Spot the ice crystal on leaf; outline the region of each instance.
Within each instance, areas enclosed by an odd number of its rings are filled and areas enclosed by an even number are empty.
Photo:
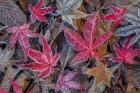
[[[72,72],[68,73],[68,74],[64,76],[64,73],[60,73],[60,75],[59,76],[56,84],[55,87],[56,92],[61,90],[62,93],[70,93],[70,90],[71,88],[79,90],[84,90],[84,86],[74,81],[72,81],[75,77],[77,73],[78,72]]]
[[[34,60],[35,61],[27,64],[19,65],[21,67],[25,69],[30,69],[30,70],[39,72],[41,73],[37,76],[37,80],[38,79],[44,78],[48,76],[52,73],[53,73],[55,68],[54,67],[56,66],[59,59],[59,54],[57,54],[57,53],[53,55],[52,52],[51,48],[50,47],[44,37],[45,36],[41,36],[41,40],[43,48],[43,53],[40,53],[42,52],[36,50],[30,49],[29,50],[28,54],[30,58]]]
[[[134,49],[133,51],[131,44],[130,46],[130,42],[132,38],[130,37],[128,37],[125,41],[122,47],[120,47],[118,43],[113,46],[114,50],[115,50],[116,54],[117,57],[108,58],[112,61],[118,63],[123,62],[131,64],[136,64],[136,61],[134,61],[134,57],[136,57],[139,53],[140,55],[140,49]]]
[[[123,15],[126,14],[127,10],[126,8],[119,9],[118,7],[111,5],[111,9],[113,10],[113,13],[108,15],[103,16],[103,18],[101,19],[106,20],[113,22],[111,26],[112,31],[113,30],[118,26],[124,21],[124,19]]]
[[[42,8],[43,2],[43,0],[39,0],[35,6],[34,6],[30,4],[28,6],[29,11],[31,12],[31,17],[30,15],[31,21],[35,22],[34,21],[38,20],[42,22],[46,22],[47,20],[45,16],[47,14],[48,14],[52,13],[54,9],[52,7],[48,7]]]
[[[74,50],[78,51],[78,52],[75,56],[71,62],[71,65],[75,65],[79,63],[85,62],[86,61],[90,58],[95,57],[96,59],[100,59],[101,58],[99,53],[96,52],[96,49],[107,40],[112,36],[112,32],[107,32],[98,37],[96,37],[96,33],[98,32],[98,14],[95,14],[91,16],[87,19],[87,21],[84,26],[83,29],[83,34],[84,38],[80,36],[81,35],[68,28],[64,28],[65,37],[70,45],[71,45]]]
[[[29,29],[30,24],[24,24],[20,26],[15,26],[7,28],[6,31],[10,33],[12,33],[12,34],[9,38],[9,47],[13,47],[17,41],[18,41],[18,42],[20,45],[24,53],[24,59],[27,60],[27,56],[29,55],[27,55],[29,47],[30,47],[30,45],[29,41],[27,37],[33,37],[36,35],[32,33]]]

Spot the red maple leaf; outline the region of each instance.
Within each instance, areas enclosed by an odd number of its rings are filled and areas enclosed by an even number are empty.
[[[28,6],[29,11],[31,11],[31,17],[30,15],[31,21],[35,22],[33,21],[36,21],[36,19],[42,22],[46,22],[47,20],[45,16],[44,15],[52,13],[54,9],[51,7],[46,7],[42,8],[43,2],[43,0],[38,0],[37,4],[34,6],[30,4]]]
[[[111,6],[112,11],[113,9],[113,13],[102,17],[103,20],[108,20],[114,23],[111,25],[111,29],[113,30],[118,26],[124,21],[123,15],[126,14],[127,10],[126,8],[119,9],[119,8],[112,5]]]
[[[29,49],[28,54],[28,56],[34,60],[35,61],[27,64],[18,65],[21,67],[25,69],[31,69],[29,70],[40,72],[40,73],[37,77],[38,79],[47,77],[48,76],[52,73],[53,73],[55,68],[54,67],[56,66],[59,59],[59,54],[57,54],[53,55],[52,52],[52,51],[47,42],[43,36],[41,36],[41,40],[43,48],[43,53],[42,53],[39,51],[31,49]]]
[[[10,82],[13,88],[14,93],[23,93],[21,88],[19,87],[15,81],[11,80],[10,81]],[[0,89],[0,93],[8,93],[8,91],[7,90],[2,88],[1,86]]]
[[[30,45],[29,41],[27,37],[34,37],[34,35],[29,29],[30,24],[24,24],[20,26],[18,26],[10,27],[5,30],[8,32],[13,34],[9,37],[9,45],[7,46],[12,47],[13,47],[17,41],[18,41],[21,46],[22,49],[24,53],[24,59],[27,60],[27,56],[29,55],[27,55],[29,47],[30,47]]]
[[[121,47],[120,47],[118,43],[113,46],[114,49],[116,53],[117,57],[113,57],[108,59],[110,60],[117,63],[123,62],[131,64],[136,64],[136,61],[133,60],[135,56],[136,57],[139,53],[140,55],[140,49],[137,49],[133,50],[131,44],[130,46],[130,42],[132,38],[130,37],[128,37],[125,41],[121,49]]]
[[[98,47],[107,40],[111,37],[112,33],[113,32],[108,32],[96,38],[97,37],[95,37],[98,30],[98,20],[97,18],[98,14],[96,14],[91,16],[90,16],[85,24],[83,28],[83,34],[84,38],[83,38],[76,32],[75,32],[68,28],[64,28],[64,31],[65,37],[70,45],[71,45],[74,50],[78,51],[78,52],[71,62],[69,63],[72,65],[76,65],[76,64],[84,62],[88,60],[88,58],[95,57],[96,59],[100,59],[100,54],[96,52],[97,47]]]
[[[59,77],[58,78],[57,82],[54,86],[54,88],[56,91],[57,92],[61,90],[62,93],[70,93],[70,90],[71,88],[79,90],[84,90],[85,89],[84,85],[82,85],[74,81],[71,80],[74,79],[77,73],[78,72],[71,72],[69,73],[65,76],[64,77],[64,73],[60,73]]]

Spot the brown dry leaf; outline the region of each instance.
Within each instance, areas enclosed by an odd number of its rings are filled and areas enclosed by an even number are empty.
[[[86,74],[91,76],[95,77],[95,79],[92,89],[92,91],[95,91],[92,93],[96,93],[96,88],[101,84],[103,84],[109,87],[110,87],[110,82],[111,78],[113,75],[111,71],[107,68],[107,65],[102,64],[104,63],[99,62],[95,63],[97,64],[97,66],[87,71]]]
[[[135,90],[137,89],[133,89],[131,93],[140,93],[140,89]]]
[[[82,32],[82,28],[84,24],[84,21],[81,19],[74,19],[73,22],[74,26],[75,24],[75,29],[79,31],[80,32]]]
[[[10,85],[11,85],[9,81],[10,80],[14,80],[15,76],[16,77],[20,70],[18,69],[13,68],[10,66],[9,66],[4,77],[4,78],[1,83],[1,86],[5,89],[9,90],[10,89]]]
[[[123,2],[123,4],[126,8],[131,10],[133,7],[139,4],[140,4],[140,0],[125,0],[125,2]]]
[[[104,56],[108,54],[109,52],[107,50],[108,42],[106,43],[102,44],[104,45],[99,46],[98,51],[98,53],[102,56]]]
[[[35,84],[35,85],[32,90],[32,93],[40,93],[41,90],[39,84]]]
[[[127,93],[134,93],[132,91],[134,87],[134,78],[132,72],[133,74],[132,70],[128,70],[128,79],[127,83],[128,81]]]
[[[52,84],[53,76],[51,75],[47,77],[44,82],[45,82],[46,85],[51,85]]]
[[[21,7],[24,11],[27,11],[28,4],[28,0],[19,0],[19,3]]]
[[[113,43],[114,44],[118,38],[114,36],[112,36],[108,41],[110,46],[111,44],[111,47]]]
[[[16,25],[21,25],[27,21],[26,16],[24,14],[21,10],[16,4],[13,0],[0,0],[0,23],[2,23],[2,24],[11,26]]]
[[[73,25],[75,26],[76,30],[79,30],[77,31],[82,32],[82,29],[84,25],[84,21],[81,19],[73,19]],[[85,10],[83,5],[82,4],[79,8],[79,10],[85,12]]]
[[[28,80],[27,82],[28,77],[27,74],[23,73],[21,73],[17,76],[19,77],[16,79],[17,84],[22,88],[23,92],[24,91],[28,88],[29,84]]]

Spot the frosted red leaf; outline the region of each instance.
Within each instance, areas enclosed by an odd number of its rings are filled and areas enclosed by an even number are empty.
[[[31,21],[35,22],[34,21],[38,20],[42,22],[46,22],[47,20],[45,16],[47,14],[49,14],[53,12],[53,8],[51,7],[46,7],[42,8],[43,4],[43,0],[38,0],[37,4],[34,6],[30,4],[28,6],[29,11],[31,12],[31,17],[30,15]]]
[[[96,38],[96,34],[98,31],[98,17],[97,19],[98,14],[94,14],[88,18],[86,23],[85,24],[83,28],[83,34],[84,38],[79,34],[76,32],[68,28],[64,28],[64,30],[65,38],[66,38],[68,42],[76,52],[77,50],[78,52],[74,57],[72,61],[71,60],[70,65],[75,65],[79,63],[85,62],[90,58],[95,57],[93,58],[99,59],[101,58],[100,54],[96,52],[96,48],[102,44],[112,36],[112,32],[107,32],[100,36]]]
[[[51,51],[50,47],[44,37],[45,36],[41,36],[41,40],[43,47],[43,53],[39,51],[31,49],[29,49],[28,54],[30,58],[34,60],[35,61],[27,64],[18,65],[21,67],[25,69],[29,69],[33,71],[36,71],[40,73],[37,77],[37,79],[44,78],[48,76],[52,73],[54,72],[55,66],[56,66],[59,59],[59,54],[57,54],[57,53],[53,55],[52,53],[52,49]]]
[[[30,24],[24,24],[20,26],[18,26],[10,27],[5,30],[8,32],[13,34],[9,37],[9,47],[13,47],[17,41],[18,41],[18,42],[20,45],[24,53],[24,59],[27,60],[27,56],[29,55],[27,55],[29,47],[30,47],[30,43],[29,42],[28,37],[34,37],[34,35],[29,29]]]
[[[126,14],[127,10],[126,8],[119,9],[118,7],[111,5],[111,10],[112,8],[113,12],[114,13],[106,15],[101,18],[104,20],[105,20],[113,22],[112,26],[111,24],[111,29],[113,30],[118,26],[124,21],[123,15]]]
[[[117,63],[124,62],[130,64],[135,64],[138,63],[134,60],[134,56],[135,58],[139,53],[140,55],[140,49],[135,49],[133,50],[131,45],[130,47],[130,42],[132,38],[130,37],[128,37],[125,41],[122,47],[119,46],[119,44],[115,44],[113,47],[116,53],[116,55],[117,57],[108,58],[110,59],[110,60]]]
[[[5,89],[3,89],[0,85],[0,93],[7,93],[9,92]]]
[[[68,74],[64,76],[64,73],[60,73],[59,77],[58,78],[57,82],[54,87],[54,88],[56,91],[57,92],[61,90],[62,93],[70,93],[70,89],[73,88],[71,89],[84,90],[85,89],[84,85],[82,85],[74,81],[72,81],[75,77],[77,74],[77,72],[72,72],[68,73]]]

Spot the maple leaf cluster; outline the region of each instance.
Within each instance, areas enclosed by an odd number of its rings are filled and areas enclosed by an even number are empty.
[[[24,54],[24,64],[19,63],[14,65],[21,69],[28,72],[28,70],[32,71],[35,75],[34,82],[42,81],[50,77],[54,78],[51,81],[56,80],[56,82],[47,86],[52,89],[54,89],[56,93],[60,91],[63,93],[71,93],[71,89],[75,89],[77,90],[84,91],[88,89],[85,83],[84,84],[75,80],[77,78],[78,72],[84,74],[84,76],[88,77],[90,76],[95,78],[93,83],[91,89],[93,93],[98,93],[98,89],[102,86],[111,87],[111,80],[114,74],[114,70],[108,67],[108,62],[118,63],[122,65],[122,63],[127,63],[124,65],[131,64],[136,64],[135,58],[140,54],[140,48],[135,49],[131,42],[133,38],[132,36],[128,36],[125,41],[119,42],[114,42],[114,44],[108,47],[113,47],[113,57],[112,55],[106,58],[98,51],[104,44],[109,44],[111,39],[112,41],[113,34],[116,29],[121,23],[125,21],[123,15],[125,15],[128,9],[124,8],[119,8],[113,5],[109,6],[113,11],[113,12],[102,16],[100,12],[95,12],[91,14],[85,13],[77,9],[83,4],[83,0],[56,0],[57,5],[57,9],[49,6],[47,8],[44,4],[43,0],[39,0],[35,5],[28,4],[28,9],[30,12],[30,22],[25,23],[22,25],[10,27],[6,28],[5,32],[6,31],[11,34],[9,38],[8,44],[8,48],[13,48],[16,44],[18,42]],[[72,57],[62,58],[65,56],[62,56],[63,52],[61,49],[58,49],[60,44],[54,43],[57,38],[58,34],[54,37],[50,37],[52,41],[46,39],[46,33],[44,36],[42,31],[39,31],[36,35],[35,31],[33,32],[30,27],[37,21],[39,21],[43,28],[43,22],[49,24],[48,28],[51,32],[51,27],[46,15],[57,15],[56,19],[52,21],[54,21],[62,19],[61,21],[66,22],[73,27],[66,26],[65,23],[59,23],[61,31],[59,34],[63,32],[61,35],[65,38],[65,42],[67,42],[70,49],[73,53]],[[78,26],[74,25],[73,20],[76,19],[80,19],[85,18],[84,24],[81,29],[83,31],[76,30]],[[18,85],[15,81],[11,80],[10,82],[15,93],[23,93],[22,89]],[[31,43],[29,37],[33,37],[34,40],[37,39],[42,42],[39,42],[41,49],[36,45],[32,41]],[[0,93],[7,93],[9,92],[0,86]],[[105,24],[111,29],[106,30],[101,26]],[[86,68],[85,73],[81,71],[84,64],[86,64]],[[115,65],[113,69],[119,68],[120,65]],[[39,49],[33,49],[32,45],[33,46],[37,46]],[[93,60],[94,58],[95,62],[89,62],[89,60]],[[53,48],[53,44],[58,47]],[[91,66],[87,66],[87,64],[91,64]],[[62,62],[63,58],[66,60]],[[52,27],[56,28],[54,25]],[[53,32],[49,34],[54,34]],[[69,70],[64,70],[68,68]],[[79,71],[76,69],[81,69]],[[103,30],[103,32],[100,31]]]

